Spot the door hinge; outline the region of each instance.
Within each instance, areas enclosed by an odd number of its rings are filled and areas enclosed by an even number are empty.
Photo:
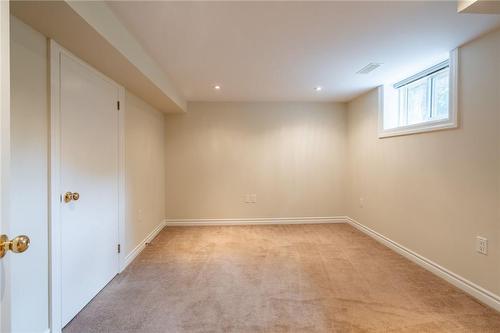
[[[120,101],[117,101],[117,110],[120,110]]]
[[[117,252],[120,253],[121,253],[121,246],[119,243],[117,246]]]

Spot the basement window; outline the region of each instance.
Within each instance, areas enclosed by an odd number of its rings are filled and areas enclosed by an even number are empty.
[[[396,83],[383,86],[379,88],[379,97],[380,101],[379,112],[379,137],[386,137],[431,131],[457,127],[456,96],[456,83],[457,51],[453,50],[448,59]]]

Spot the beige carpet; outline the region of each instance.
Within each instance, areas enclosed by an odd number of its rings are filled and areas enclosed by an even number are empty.
[[[377,332],[500,332],[500,314],[478,302],[449,284],[381,245],[348,225],[342,224],[319,225],[249,226],[166,228],[123,273],[118,276],[65,328],[64,333],[109,332]]]

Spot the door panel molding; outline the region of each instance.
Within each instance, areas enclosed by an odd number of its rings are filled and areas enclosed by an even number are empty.
[[[49,40],[50,85],[50,142],[49,195],[49,256],[50,260],[49,275],[49,294],[50,324],[51,332],[62,332],[62,279],[61,238],[62,234],[61,225],[61,194],[63,189],[60,188],[61,174],[61,108],[60,104],[61,80],[60,68],[62,55],[70,58],[104,80],[109,82],[118,88],[118,100],[120,104],[120,110],[118,110],[118,210],[118,233],[117,238],[120,244],[124,243],[124,224],[125,164],[125,136],[124,132],[125,92],[124,88],[112,80],[96,70],[62,47],[53,40]],[[124,259],[124,252],[118,254],[118,273]]]

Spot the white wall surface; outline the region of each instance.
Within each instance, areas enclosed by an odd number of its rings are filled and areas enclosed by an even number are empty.
[[[131,251],[165,219],[165,130],[164,113],[155,109],[131,93],[126,92],[125,111],[125,125],[126,195],[126,215],[125,256]]]
[[[460,127],[456,129],[380,139],[377,136],[378,95],[375,89],[348,104],[349,193],[348,198],[348,215],[361,223],[459,275],[499,295],[500,289],[500,31],[489,34],[460,48],[459,83],[458,107]],[[489,252],[487,256],[476,253],[476,235],[489,238]],[[361,208],[360,197],[364,202]]]
[[[23,233],[30,237],[31,243],[27,252],[20,254],[9,253],[12,270],[14,277],[12,295],[12,332],[42,332],[48,329],[48,202],[48,96],[47,47],[46,38],[15,18],[11,16],[11,211],[10,238]]]
[[[189,103],[187,114],[166,115],[166,154],[167,214],[169,218],[236,218],[259,217],[320,217],[344,215],[343,202],[346,167],[346,105],[338,103],[208,103]],[[246,194],[256,194],[258,202],[250,204],[244,202]]]

